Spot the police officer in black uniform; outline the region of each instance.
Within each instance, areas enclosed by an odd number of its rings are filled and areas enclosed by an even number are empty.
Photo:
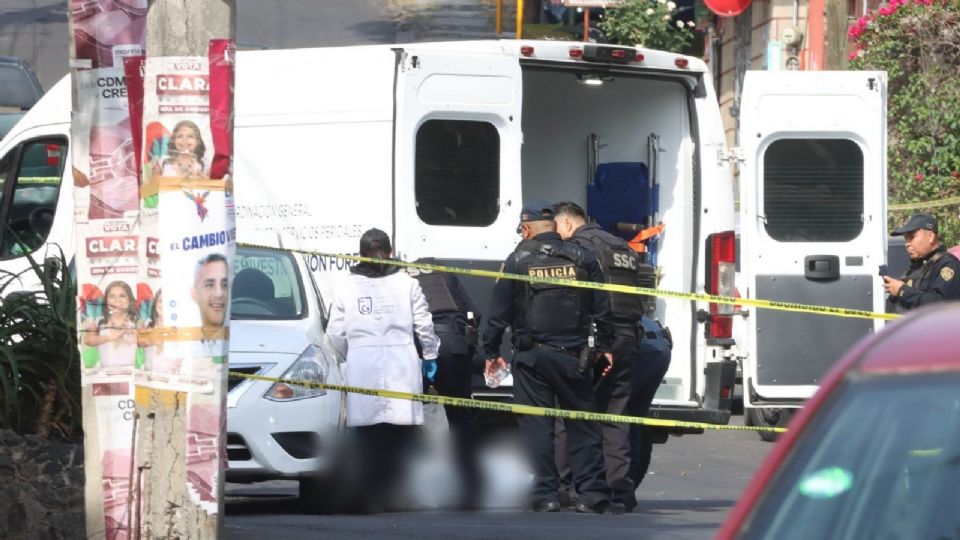
[[[639,346],[644,333],[641,321],[645,311],[644,297],[635,294],[609,293],[616,335],[612,351],[617,361],[611,372],[599,381],[597,388],[598,405],[601,411],[613,414],[626,414],[630,408],[646,414],[658,386],[669,365],[669,354],[664,363],[662,355],[642,355]],[[641,286],[641,261],[639,255],[622,239],[604,230],[596,223],[587,223],[586,212],[574,202],[561,202],[553,206],[559,236],[593,252],[599,261],[607,283],[630,286]],[[607,479],[615,498],[631,511],[636,505],[635,491],[638,483],[631,476],[631,425],[619,423],[601,423]]]
[[[613,328],[608,294],[588,289],[501,279],[494,286],[488,320],[483,333],[482,346],[486,359],[486,374],[491,375],[506,364],[499,352],[505,327],[512,326],[516,353],[513,364],[515,402],[519,404],[553,408],[557,403],[565,409],[596,411],[592,384],[594,363],[598,353],[612,365]],[[524,239],[504,263],[503,272],[528,276],[603,282],[602,270],[593,255],[572,243],[564,242],[556,232],[552,209],[546,202],[524,204],[518,231]],[[572,471],[579,494],[578,512],[623,513],[623,506],[613,500],[606,480],[599,425],[592,422],[572,421],[567,423]],[[535,477],[532,497],[533,511],[560,512],[558,498],[559,480],[554,458],[554,418],[518,415],[520,434],[532,455]],[[596,323],[595,351],[590,348],[590,323]]]
[[[412,268],[407,268],[408,273],[418,281],[426,299],[432,316],[435,332],[440,339],[440,345],[437,370],[433,380],[433,386],[440,395],[465,398],[470,398],[473,362],[476,352],[479,310],[473,299],[455,274]],[[461,495],[458,507],[467,510],[477,508],[480,502],[481,474],[476,450],[478,445],[477,431],[473,410],[463,407],[444,407],[445,412],[453,439],[455,453],[461,480]],[[435,265],[437,261],[429,257],[416,262]]]
[[[889,294],[888,298],[897,312],[902,312],[932,303],[948,300],[960,300],[960,262],[945,249],[938,237],[938,222],[935,216],[923,213],[915,214],[903,225],[892,232],[894,236],[903,235],[905,239],[905,247],[911,259],[911,265],[901,280],[883,276],[885,289]]]

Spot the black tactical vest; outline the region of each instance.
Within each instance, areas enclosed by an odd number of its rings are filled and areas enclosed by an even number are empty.
[[[460,304],[448,285],[447,280],[441,273],[415,268],[406,268],[408,274],[419,282],[427,302],[431,314],[450,312],[457,312],[466,315],[467,310]]]
[[[573,240],[579,242],[585,238],[591,245],[586,246],[596,254],[608,283],[635,287],[639,286],[648,287],[653,286],[643,277],[651,275],[652,267],[641,263],[639,255],[622,240],[599,229],[587,228],[577,233]],[[611,293],[611,307],[615,321],[622,322],[637,323],[644,313],[646,296],[623,293]]]
[[[524,282],[523,293],[514,298],[517,316],[514,321],[515,332],[520,343],[526,335],[534,337],[551,336],[588,335],[590,321],[587,309],[592,291],[588,289],[570,287],[549,283],[532,283]],[[589,281],[589,277],[583,265],[583,254],[577,246],[566,243],[544,243],[534,240],[525,240],[517,246],[517,272],[522,275],[577,281]],[[522,350],[525,344],[519,343]]]

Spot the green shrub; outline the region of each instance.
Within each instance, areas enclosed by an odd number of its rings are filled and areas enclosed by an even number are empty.
[[[638,45],[646,48],[678,52],[683,52],[690,44],[693,38],[692,22],[685,24],[681,21],[674,19],[676,12],[676,5],[673,1],[661,0],[627,0],[620,4],[606,8],[604,19],[597,25],[612,43],[627,45]]]
[[[960,205],[937,205],[945,199],[960,196],[960,86],[956,83],[960,68],[960,3],[956,0],[892,0],[885,5],[863,17],[850,27],[848,35],[855,49],[851,56],[851,69],[886,70],[889,80],[888,109],[888,199],[891,205],[915,202],[931,202],[926,208],[889,211],[890,227],[901,224],[910,213],[927,210],[939,216],[942,236],[948,246],[960,241],[960,225],[956,216]]]
[[[80,357],[77,344],[76,289],[61,250],[58,255],[41,263],[27,255],[31,267],[19,275],[0,270],[0,429],[12,429],[21,434],[32,433],[57,436],[76,441],[82,436],[82,420],[80,402]],[[41,282],[39,290],[22,290],[23,283]]]

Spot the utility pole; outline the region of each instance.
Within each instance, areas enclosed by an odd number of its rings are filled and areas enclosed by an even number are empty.
[[[215,70],[232,62],[232,47],[214,51],[210,40],[235,39],[235,5],[233,0],[150,0],[146,21],[146,53],[143,82],[143,111],[141,235],[147,248],[140,278],[154,295],[153,326],[140,334],[147,360],[135,390],[136,489],[131,501],[133,538],[218,538],[222,530],[226,411],[225,407],[229,312],[229,298],[235,231],[229,163],[232,141],[232,110],[213,111],[224,92],[232,99],[232,80],[217,79]]]

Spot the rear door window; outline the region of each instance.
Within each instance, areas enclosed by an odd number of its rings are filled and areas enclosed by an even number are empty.
[[[61,181],[67,153],[67,143],[63,139],[32,140],[23,143],[0,161],[0,174],[3,178],[3,187],[0,197],[0,220],[3,226],[0,232],[0,260],[9,259],[32,253],[45,243],[52,227],[56,211]]]
[[[415,161],[415,193],[417,214],[423,222],[430,225],[485,227],[493,223],[499,214],[500,172],[500,137],[497,128],[490,122],[434,119],[424,122],[417,131]]]
[[[862,149],[854,141],[842,139],[782,139],[774,142],[767,148],[763,158],[763,177],[764,221],[766,232],[772,239],[782,242],[845,242],[858,237],[863,229],[864,197],[864,161]]]

